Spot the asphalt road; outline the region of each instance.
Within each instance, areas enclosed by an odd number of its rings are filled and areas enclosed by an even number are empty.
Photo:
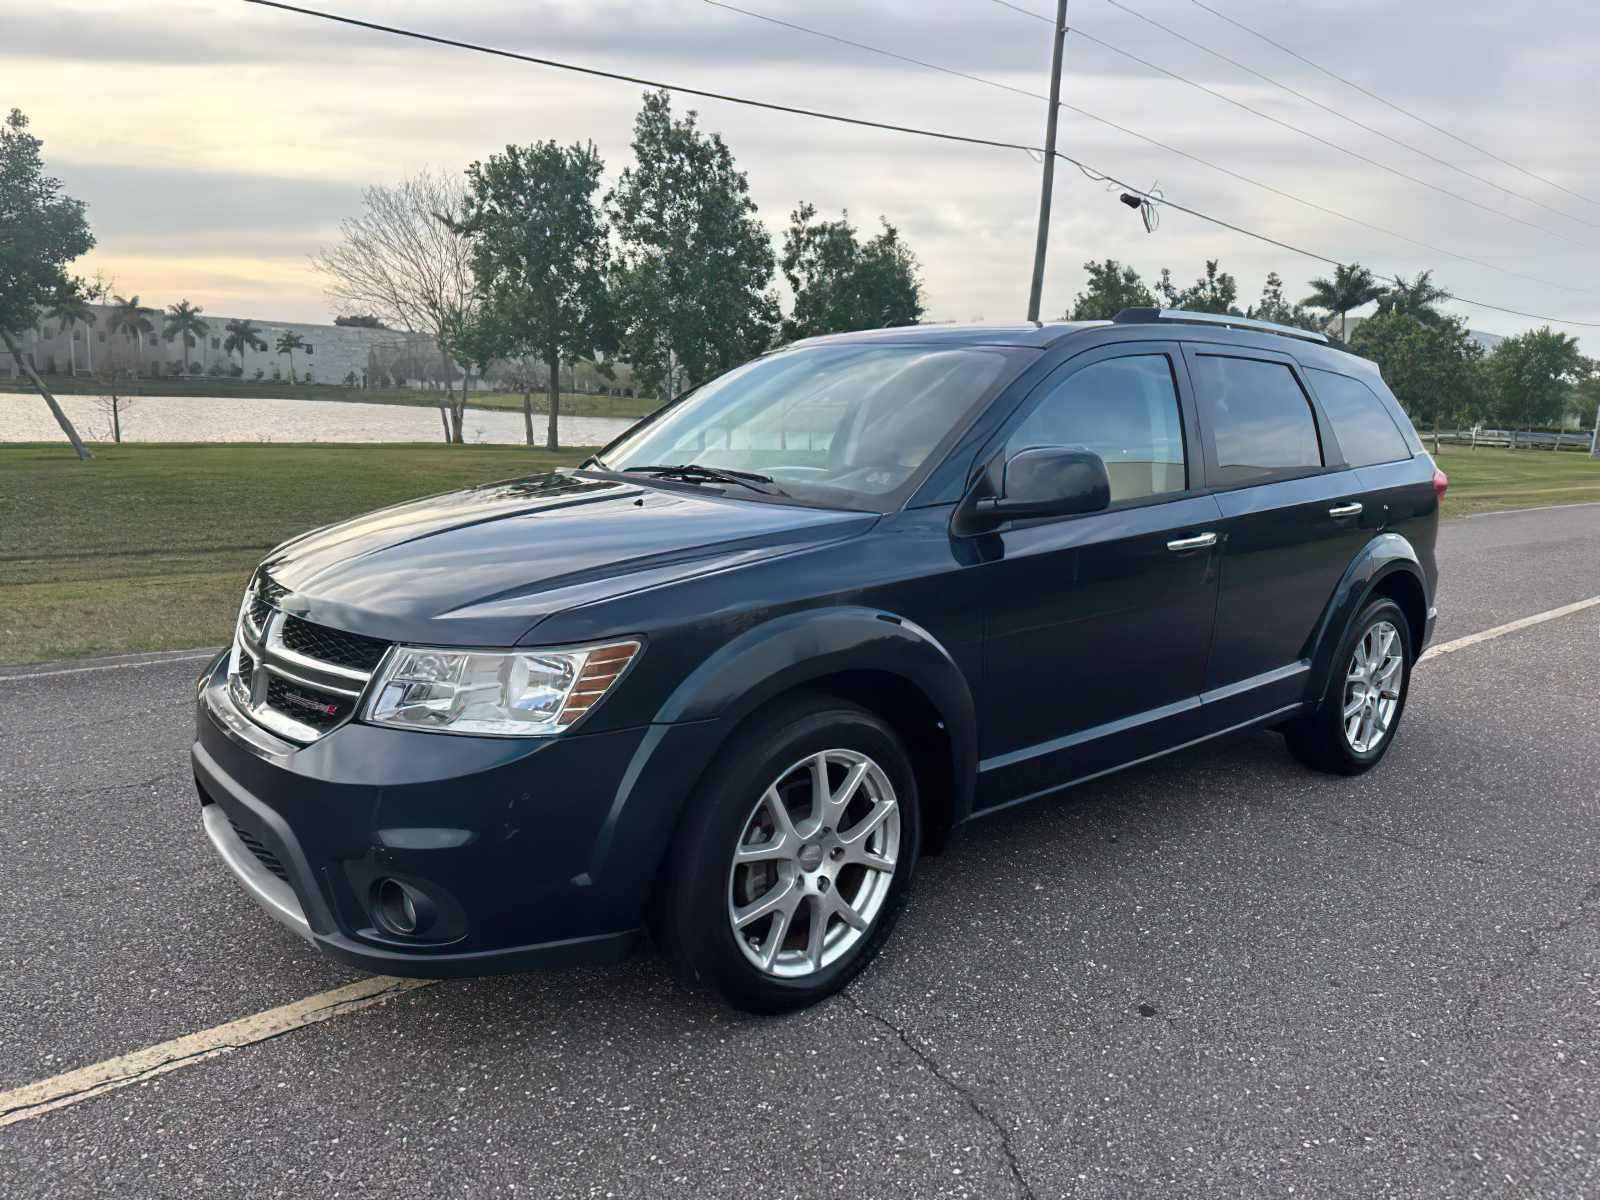
[[[440,984],[0,1129],[0,1194],[7,1196],[435,1196],[800,1197],[859,1196],[1600,1196],[1600,607],[1433,659],[1420,670],[1398,742],[1380,769],[1351,781],[1302,770],[1272,734],[1252,734],[1174,757],[978,823],[946,856],[924,862],[909,909],[884,954],[844,996],[789,1019],[746,1019],[676,985],[649,954],[615,967]],[[188,773],[192,661],[0,682],[0,1091],[276,1006],[352,980],[260,914],[210,855]],[[1443,640],[1600,594],[1600,507],[1456,521],[1441,532]]]

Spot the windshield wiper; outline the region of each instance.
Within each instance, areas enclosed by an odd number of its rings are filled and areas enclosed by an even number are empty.
[[[623,473],[644,473],[663,478],[679,479],[691,482],[703,481],[739,485],[766,495],[789,495],[769,476],[752,472],[716,468],[693,463],[674,465],[647,465],[624,468]]]

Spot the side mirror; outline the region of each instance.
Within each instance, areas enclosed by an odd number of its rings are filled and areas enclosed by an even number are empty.
[[[995,519],[1037,518],[1091,513],[1105,509],[1110,504],[1110,486],[1105,465],[1100,456],[1086,449],[1056,446],[1025,449],[1012,456],[1004,465],[999,497],[977,500],[977,513]]]

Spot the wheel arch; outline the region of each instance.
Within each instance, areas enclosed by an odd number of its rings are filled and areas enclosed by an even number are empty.
[[[1311,676],[1307,695],[1319,709],[1326,695],[1338,650],[1359,613],[1375,595],[1395,600],[1405,614],[1414,653],[1422,644],[1426,627],[1427,585],[1420,559],[1410,541],[1395,532],[1377,535],[1355,556],[1333,593],[1311,639]]]
[[[916,776],[921,802],[924,853],[938,852],[951,831],[971,813],[976,776],[976,717],[967,678],[944,646],[926,629],[898,615],[861,606],[794,612],[753,628],[720,649],[687,678],[664,703],[656,720],[665,723],[718,720],[723,732],[706,766],[750,719],[773,703],[805,690],[836,696],[873,712],[890,725],[905,744]]]

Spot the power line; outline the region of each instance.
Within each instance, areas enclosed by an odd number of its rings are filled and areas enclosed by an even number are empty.
[[[549,59],[294,5],[278,0],[244,0],[252,4],[376,32],[476,52],[552,68],[771,111],[952,142],[1041,154],[1040,147],[884,122],[799,107],[676,84]],[[1149,192],[1058,150],[1055,156],[1088,174],[1100,177],[1143,198],[1217,226],[1331,266],[1348,266],[1338,260],[1244,227]],[[1600,322],[1577,321],[1531,313],[1452,295],[1452,299],[1463,304],[1552,323],[1587,328],[1600,328]]]
[[[1599,208],[1599,202],[1517,164],[1489,150],[1470,141],[1312,60],[1278,41],[1198,0],[1189,0],[1196,6],[1306,64],[1325,75],[1383,105],[1483,155],[1528,177]]]
[[[1567,235],[1510,213],[1502,212],[1462,194],[1412,175],[1362,153],[1251,106],[1228,95],[1123,49],[1075,26],[1069,31],[1080,38],[1198,90],[1235,107],[1418,186],[1434,191],[1502,219],[1512,221],[1573,245],[1588,248]],[[1003,7],[1041,21],[1050,20],[1040,14],[1004,0],[992,0]]]
[[[1333,266],[1348,268],[1351,264],[1347,264],[1310,250],[1272,238],[1175,202],[1168,198],[1145,190],[1107,174],[1106,179],[1154,204],[1171,208],[1227,229]],[[1555,318],[1470,299],[1451,293],[1449,298],[1464,305],[1556,324],[1600,329],[1600,322],[1583,321]],[[1057,151],[1058,155],[1085,170],[1083,164]],[[1387,278],[1400,278],[1397,276],[1381,276]]]
[[[1320,212],[1449,258],[1479,266],[1503,274],[1582,295],[1583,289],[1495,265],[1490,262],[1455,252],[1366,221],[1317,202],[1299,196],[1143,134],[1119,123],[1064,101],[1057,100],[1059,107],[1090,120],[1097,122],[1164,151],[1197,163],[1235,179]],[[912,65],[1047,103],[1050,98],[1044,94],[823,31],[717,0],[702,0],[706,4],[787,29]]]
[[[1600,224],[1575,216],[1535,198],[1516,191],[1393,136],[1307,94],[1210,47],[1116,0],[1104,0],[1107,4],[1156,28],[1179,40],[1200,50],[1366,132],[1390,142],[1495,190],[1590,228],[1600,228]]]
[[[1039,148],[1016,143],[871,120],[743,97],[545,58],[299,6],[276,0],[243,0],[252,4],[409,39],[471,51],[595,77],[615,80],[657,89],[839,123],[928,137],[946,141],[1039,154]]]

